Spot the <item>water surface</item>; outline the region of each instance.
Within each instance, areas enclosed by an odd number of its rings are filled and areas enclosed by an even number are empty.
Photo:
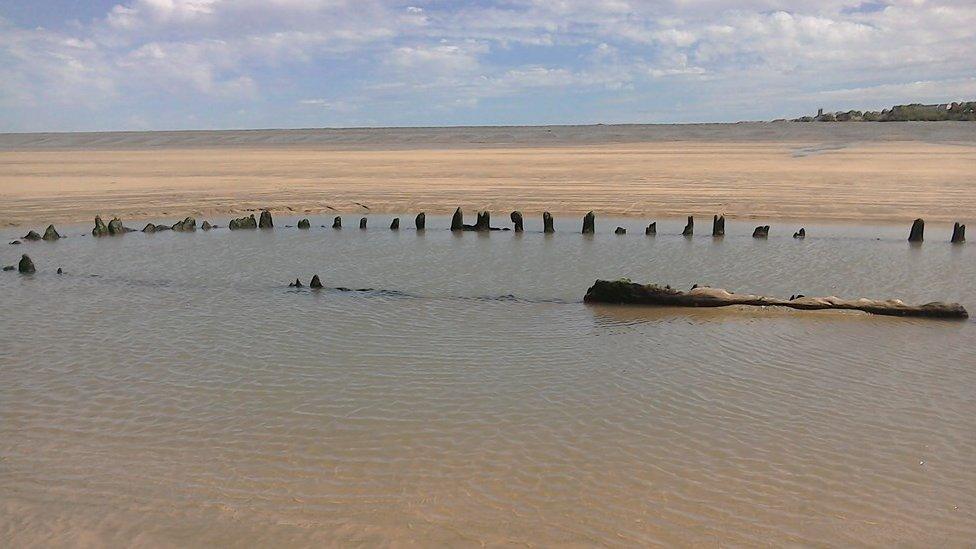
[[[659,220],[657,238],[642,235],[645,221],[598,219],[598,236],[581,236],[576,219],[557,219],[557,235],[541,235],[541,220],[527,219],[527,233],[451,234],[445,218],[430,218],[426,233],[412,231],[412,216],[403,215],[401,232],[388,231],[389,216],[370,216],[370,230],[325,228],[332,219],[314,218],[309,232],[282,227],[297,220],[278,217],[276,231],[168,233],[93,239],[84,227],[61,228],[70,237],[56,243],[4,244],[27,230],[4,230],[0,262],[9,265],[28,252],[40,271],[32,276],[2,273],[0,288],[0,537],[10,545],[311,545],[352,543],[438,545],[518,544],[555,545],[795,544],[964,546],[976,538],[976,332],[974,323],[773,310],[680,310],[585,306],[580,299],[594,279],[625,277],[686,288],[696,283],[767,294],[899,297],[911,302],[950,300],[976,307],[976,255],[971,246],[951,246],[946,227],[930,226],[923,246],[905,243],[907,227],[809,225],[804,242],[789,237],[798,226],[775,224],[767,241],[749,237],[757,221],[729,220],[726,238],[680,237],[683,220]],[[367,292],[293,290],[287,282],[318,273],[329,287],[373,288]],[[632,234],[609,234],[619,224]]]

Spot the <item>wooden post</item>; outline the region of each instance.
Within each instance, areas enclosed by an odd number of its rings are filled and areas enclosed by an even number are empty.
[[[688,216],[687,223],[683,230],[682,235],[685,236],[692,236],[694,229],[694,220],[693,216]]]
[[[543,213],[544,233],[551,234],[549,233],[554,233],[553,216],[547,211]]]
[[[956,222],[954,225],[951,239],[951,243],[965,243],[965,234],[966,226]]]
[[[593,234],[595,231],[595,216],[594,212],[590,211],[584,217],[583,221],[582,234]]]
[[[919,219],[915,219],[912,225],[909,238],[908,239],[909,242],[922,242],[924,238],[924,220],[920,218]]]
[[[452,219],[451,227],[451,231],[461,231],[464,229],[463,224],[463,215],[462,211],[459,206],[454,213]]]
[[[514,225],[514,232],[523,232],[523,217],[520,211],[514,211],[509,215]]]

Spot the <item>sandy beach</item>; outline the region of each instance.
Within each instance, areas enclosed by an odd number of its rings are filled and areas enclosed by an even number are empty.
[[[9,134],[0,136],[0,221],[7,226],[87,221],[97,214],[132,220],[224,216],[261,208],[298,213],[383,213],[423,211],[444,215],[459,205],[467,210],[488,209],[499,215],[517,209],[531,216],[547,210],[556,215],[579,215],[593,209],[599,215],[650,218],[721,213],[740,219],[811,219],[837,221],[904,222],[920,216],[933,223],[976,219],[976,195],[973,190],[976,167],[976,130],[964,124],[879,125],[875,124],[736,125],[449,129],[291,130],[256,132],[157,132],[101,134]]]

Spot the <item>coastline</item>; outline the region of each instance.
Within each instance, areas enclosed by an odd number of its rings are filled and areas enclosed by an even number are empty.
[[[592,209],[600,216],[658,218],[722,214],[735,219],[816,220],[835,222],[905,223],[919,216],[932,223],[968,222],[976,218],[972,173],[976,173],[976,141],[957,143],[961,123],[878,124],[858,123],[850,126],[897,127],[896,133],[918,126],[941,137],[914,130],[915,140],[889,139],[890,134],[849,135],[831,130],[845,124],[822,124],[818,131],[835,132],[824,139],[763,139],[762,128],[778,124],[722,125],[723,139],[694,138],[617,143],[605,132],[645,131],[646,127],[591,126],[554,128],[570,134],[555,136],[555,145],[527,135],[546,128],[339,130],[359,136],[341,143],[308,143],[301,130],[193,133],[202,139],[197,146],[168,132],[110,134],[60,134],[62,142],[32,134],[39,142],[24,150],[14,150],[11,134],[0,135],[0,225],[9,226],[88,222],[97,214],[131,221],[232,216],[264,208],[294,215],[426,212],[431,215],[448,215],[459,205],[467,211],[489,210],[500,216],[516,209],[531,217],[547,210],[556,216],[581,216]],[[263,135],[272,143],[242,143],[238,134]],[[701,127],[667,126],[667,132],[697,132]],[[450,146],[439,145],[437,140],[453,135],[458,140]],[[60,146],[83,137],[88,141],[66,148]],[[976,124],[964,128],[976,136]],[[500,142],[502,129],[510,143]],[[365,135],[368,141],[349,144]]]

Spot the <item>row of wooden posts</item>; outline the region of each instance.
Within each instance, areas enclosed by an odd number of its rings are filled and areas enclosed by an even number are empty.
[[[471,225],[465,224],[462,211],[459,206],[452,215],[451,231],[490,231],[504,230],[490,225],[490,212],[486,211],[478,212],[475,224]],[[924,238],[924,220],[917,219],[913,222],[908,241],[913,242],[922,242]],[[717,237],[725,236],[725,215],[714,215],[712,222],[712,236]],[[591,210],[583,217],[582,234],[595,234],[595,214]],[[955,243],[965,243],[965,225],[955,222],[950,242]],[[516,233],[524,231],[523,216],[520,211],[514,211],[509,215]],[[543,212],[543,233],[555,233],[553,216],[548,212]],[[768,238],[770,225],[755,226],[752,236],[756,238]],[[686,224],[682,232],[682,236],[692,236],[694,232],[694,216],[688,216]],[[425,212],[416,215],[415,226],[418,230],[425,230]],[[657,233],[656,222],[652,222],[645,229],[645,235],[653,235]],[[806,236],[805,228],[801,228],[793,234],[793,238],[802,239]],[[341,216],[336,216],[332,225],[334,229],[342,229]],[[390,230],[398,230],[400,226],[400,218],[394,218],[390,226]],[[367,217],[362,217],[359,224],[360,229],[366,229]],[[299,223],[299,228],[308,228],[309,224],[307,218]],[[614,234],[626,234],[626,228],[616,227]]]

